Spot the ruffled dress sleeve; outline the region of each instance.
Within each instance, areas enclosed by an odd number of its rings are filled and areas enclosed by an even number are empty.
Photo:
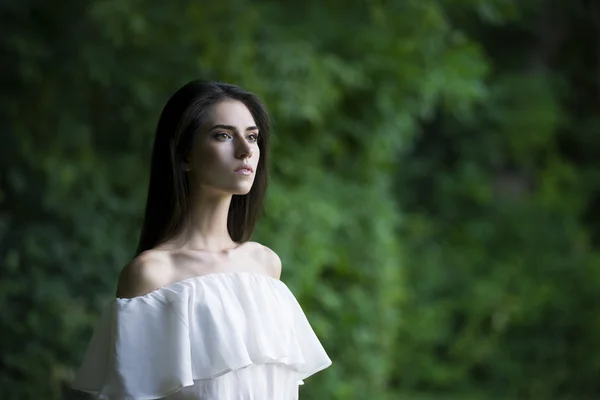
[[[101,315],[72,386],[75,389],[94,394],[98,399],[155,399],[168,398],[183,388],[203,385],[206,394],[209,382],[234,371],[254,366],[274,365],[292,375],[296,385],[303,384],[304,379],[332,364],[296,299],[284,283],[266,275],[247,272],[228,272],[210,274],[184,280],[132,299],[114,299]],[[263,392],[273,394],[275,389],[264,386],[272,384],[267,380],[261,384]],[[261,381],[261,375],[253,375],[251,381]],[[198,399],[214,400],[198,395]],[[249,391],[253,383],[246,382]],[[282,395],[278,400],[288,399]]]

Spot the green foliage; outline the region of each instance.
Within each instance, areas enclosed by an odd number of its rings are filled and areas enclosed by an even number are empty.
[[[400,330],[400,340],[404,345],[396,349],[400,361],[396,381],[400,388],[418,390],[424,387],[436,392],[470,393],[486,399],[492,393],[500,398],[563,399],[597,398],[600,394],[597,379],[600,367],[594,345],[600,323],[598,302],[594,300],[600,290],[599,257],[595,223],[587,217],[598,213],[592,208],[599,192],[596,175],[583,173],[598,167],[597,160],[587,157],[587,145],[598,150],[600,135],[592,136],[568,115],[588,109],[589,98],[583,97],[573,102],[565,89],[575,90],[576,81],[569,81],[571,71],[548,64],[545,69],[529,69],[543,44],[532,42],[523,27],[520,41],[532,44],[510,55],[499,52],[498,64],[513,66],[491,78],[488,100],[480,107],[476,118],[461,121],[442,111],[423,128],[423,132],[402,157],[406,167],[399,171],[396,187],[411,188],[396,193],[406,215],[401,234],[406,257],[405,280],[407,290],[403,326]],[[582,120],[597,120],[597,113],[583,111]],[[566,40],[556,52],[566,51],[570,43]],[[525,60],[518,71],[516,60]],[[568,13],[561,18],[573,18]]]

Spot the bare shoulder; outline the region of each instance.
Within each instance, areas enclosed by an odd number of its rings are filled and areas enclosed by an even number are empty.
[[[146,294],[170,283],[172,272],[172,264],[167,252],[159,252],[150,250],[142,253],[136,257],[123,268],[120,274],[117,289],[116,297],[121,298],[132,298]]]
[[[257,243],[259,248],[259,258],[262,264],[266,268],[269,275],[279,280],[281,276],[282,267],[282,263],[280,258],[277,253],[268,247],[264,245]]]

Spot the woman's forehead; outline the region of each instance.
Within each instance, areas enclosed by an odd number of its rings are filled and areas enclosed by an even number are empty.
[[[208,113],[208,118],[209,128],[215,125],[231,125],[243,130],[256,125],[255,121],[247,107],[240,101],[229,100],[216,103],[211,108]]]

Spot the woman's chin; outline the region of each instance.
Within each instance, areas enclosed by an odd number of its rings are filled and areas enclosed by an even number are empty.
[[[237,195],[247,195],[250,191],[252,187],[251,183],[246,185],[236,185],[236,187],[231,190],[232,194]]]

